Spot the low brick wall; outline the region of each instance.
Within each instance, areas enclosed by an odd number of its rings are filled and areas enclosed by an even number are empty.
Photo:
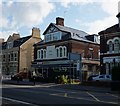
[[[95,81],[97,82],[89,81],[85,81],[87,82],[83,82],[80,84],[87,86],[91,86],[104,87],[111,87],[111,82],[101,82],[97,81],[99,82]]]

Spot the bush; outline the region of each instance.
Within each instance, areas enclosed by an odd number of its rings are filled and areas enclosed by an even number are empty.
[[[68,79],[67,81],[68,77],[69,76],[62,75],[61,78],[61,83],[66,84],[68,83]]]

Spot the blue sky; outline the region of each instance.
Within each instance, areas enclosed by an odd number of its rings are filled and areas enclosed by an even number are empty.
[[[0,20],[2,24],[0,27],[0,38],[4,38],[5,40],[9,37],[8,36],[13,34],[14,33],[18,33],[22,36],[20,37],[31,35],[32,28],[35,27],[40,28],[42,39],[43,37],[43,33],[47,27],[51,22],[54,23],[55,23],[56,19],[56,17],[63,17],[65,22],[65,26],[67,26],[81,30],[86,32],[89,34],[98,34],[98,32],[106,28],[118,23],[118,18],[117,20],[116,16],[118,13],[118,4],[119,0],[74,0],[74,3],[73,0],[44,0],[44,3],[43,0],[2,0],[0,4],[0,9],[2,14],[0,14]]]

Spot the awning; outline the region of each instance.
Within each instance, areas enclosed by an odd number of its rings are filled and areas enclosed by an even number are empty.
[[[44,68],[57,67],[71,67],[73,65],[71,64],[32,64],[31,67],[38,68]]]

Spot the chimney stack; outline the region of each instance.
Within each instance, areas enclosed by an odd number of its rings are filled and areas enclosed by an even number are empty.
[[[13,36],[13,40],[16,40],[20,38],[20,35],[17,33],[13,33],[12,38]]]
[[[1,45],[4,41],[4,39],[0,38],[0,43]]]
[[[33,27],[32,32],[32,37],[40,38],[40,29],[38,28]]]
[[[64,18],[58,17],[56,19],[56,25],[59,25],[64,26]]]

